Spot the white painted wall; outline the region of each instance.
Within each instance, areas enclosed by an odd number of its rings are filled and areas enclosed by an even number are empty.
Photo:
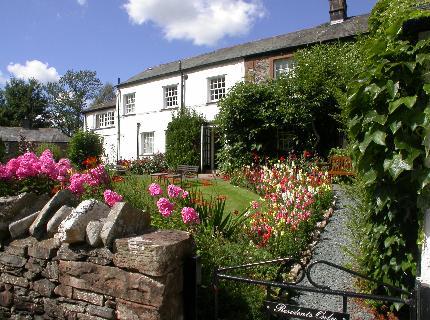
[[[117,138],[117,134],[116,123],[117,122],[115,109],[106,109],[102,110],[88,113],[85,114],[85,118],[84,123],[86,130],[91,130],[103,137],[104,155],[104,161],[108,163],[116,163]],[[99,129],[96,128],[96,115],[101,113],[105,113],[108,111],[114,111],[115,115],[115,126],[107,128]]]
[[[164,109],[163,91],[163,87],[176,84],[178,85],[178,103],[180,106],[180,74],[175,75],[162,78],[158,78],[152,81],[142,82],[135,85],[120,89],[120,98],[118,103],[120,110],[120,149],[119,153],[121,159],[136,159],[138,155],[137,148],[137,142],[139,145],[139,156],[142,156],[141,137],[141,132],[154,132],[154,152],[165,152],[165,131],[172,118],[172,112],[176,112],[177,108],[171,109]],[[188,77],[185,84],[185,105],[192,108],[205,117],[209,121],[213,121],[218,111],[217,103],[208,103],[208,78],[225,74],[227,90],[239,81],[243,81],[245,73],[245,67],[243,59],[195,70],[191,72],[184,72]],[[135,114],[131,115],[124,115],[124,95],[135,92]],[[137,124],[140,123],[139,135],[137,135]]]
[[[421,263],[421,272],[420,279],[421,283],[425,284],[430,287],[430,210],[429,208],[426,212],[424,219],[424,238],[422,250]]]

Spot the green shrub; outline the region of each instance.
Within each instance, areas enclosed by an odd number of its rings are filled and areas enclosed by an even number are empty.
[[[428,12],[415,8],[420,1],[410,0],[382,0],[375,8],[370,19],[371,37],[367,43],[367,62],[363,73],[350,85],[348,102],[345,110],[349,121],[349,131],[359,177],[364,183],[365,200],[369,209],[365,223],[365,236],[366,246],[362,246],[361,271],[370,277],[409,290],[413,288],[419,252],[417,244],[420,223],[422,223],[422,209],[419,204],[430,202],[423,196],[430,191],[430,170],[428,164],[428,155],[430,151],[428,142],[430,117],[429,106],[430,88],[428,74],[430,63],[430,40],[417,40],[404,34],[403,23],[409,19],[430,16]],[[378,294],[383,290],[375,285],[370,288]]]
[[[52,143],[42,143],[36,147],[35,153],[38,157],[39,156],[47,149],[49,149],[52,153],[55,160],[57,161],[62,158],[64,157],[64,153],[62,149],[57,145]]]
[[[5,158],[6,154],[6,148],[5,144],[1,138],[0,139],[0,162],[3,162]]]
[[[83,169],[85,167],[83,161],[91,157],[94,157],[98,159],[103,155],[104,150],[103,145],[103,141],[102,137],[95,133],[88,131],[79,131],[73,135],[69,143],[68,152],[68,157],[72,163],[78,167]]]
[[[157,153],[152,156],[130,162],[128,165],[130,172],[134,174],[149,174],[159,172],[165,172],[168,168],[166,160],[165,155],[161,153]]]
[[[185,109],[181,109],[178,114],[174,115],[172,120],[168,125],[166,133],[166,160],[170,168],[176,169],[179,164],[194,165],[198,166],[200,164],[201,128],[206,122],[204,118],[193,110]]]

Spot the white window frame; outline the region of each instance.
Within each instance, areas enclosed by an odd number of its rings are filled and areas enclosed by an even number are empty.
[[[165,86],[163,88],[163,107],[166,108],[174,108],[178,107],[178,84],[173,84],[175,85],[171,85]]]
[[[285,58],[275,59],[273,62],[273,66],[274,78],[277,79],[283,75],[286,75],[294,70],[295,66],[295,60],[291,57],[287,57],[289,58]]]
[[[154,135],[155,137],[154,131],[149,131],[151,132],[142,132],[141,135],[141,150],[142,150],[141,154],[144,155],[149,155],[154,154]]]
[[[123,96],[124,102],[124,114],[126,115],[131,114],[135,114],[135,91],[134,93],[124,94],[124,98]]]
[[[95,115],[96,119],[96,124],[95,128],[98,129],[113,127],[115,122],[115,120],[114,111],[106,111],[108,112],[99,113]]]
[[[220,76],[211,77],[207,79],[208,95],[208,101],[209,103],[218,101],[226,95],[226,75],[218,75]]]

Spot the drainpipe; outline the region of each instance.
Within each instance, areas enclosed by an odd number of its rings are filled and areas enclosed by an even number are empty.
[[[120,90],[117,85],[118,94],[117,97],[117,152],[116,156],[117,164],[120,157],[120,114],[121,96],[121,90]],[[120,82],[120,78],[118,78],[117,83],[119,86]]]
[[[139,123],[137,123],[137,127],[136,130],[137,128],[136,137],[136,159],[139,160],[139,133],[141,124]]]
[[[179,61],[179,64],[180,80],[181,78],[180,83],[181,89],[180,87],[181,97],[181,101],[180,108],[181,106],[181,111],[184,110],[185,106],[185,80],[187,80],[188,76],[186,75],[184,75],[182,67],[182,61]]]

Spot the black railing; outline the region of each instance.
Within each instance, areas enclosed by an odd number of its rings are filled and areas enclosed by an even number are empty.
[[[270,292],[273,292],[271,288],[278,288],[284,291],[289,290],[293,290],[330,295],[342,296],[343,300],[343,311],[346,315],[348,304],[348,298],[355,298],[367,300],[383,301],[387,302],[407,304],[410,308],[410,320],[416,320],[416,298],[415,291],[409,292],[397,287],[377,281],[354,271],[324,260],[317,261],[310,263],[306,268],[302,263],[291,258],[282,258],[278,259],[247,264],[236,266],[219,268],[215,270],[213,278],[215,313],[215,319],[218,320],[218,289],[220,280],[225,280],[246,283],[252,285],[258,285],[266,287],[267,297],[270,300]],[[361,293],[353,291],[348,291],[332,289],[328,286],[318,284],[312,277],[311,272],[317,265],[326,265],[350,274],[354,277],[364,279],[399,294],[399,296],[381,295]],[[231,271],[247,269],[269,264],[281,264],[276,281],[253,279],[238,275],[229,274]],[[294,264],[299,266],[297,278],[290,282],[286,282],[282,280],[282,273],[288,274]],[[306,278],[312,286],[305,286],[300,283]],[[268,301],[268,305],[272,302]]]

